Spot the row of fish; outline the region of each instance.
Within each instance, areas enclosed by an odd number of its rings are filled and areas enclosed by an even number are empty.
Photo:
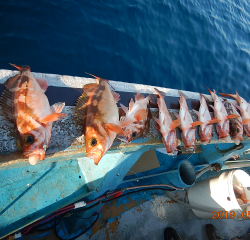
[[[120,105],[124,113],[120,119],[117,104],[120,99],[119,94],[111,90],[109,86],[109,81],[93,75],[99,82],[83,85],[83,93],[79,98],[76,103],[75,113],[83,123],[86,149],[86,156],[94,160],[96,166],[110,147],[116,137],[127,143],[144,132],[149,122],[151,115],[149,104],[152,100],[152,95],[145,97],[138,92],[135,97],[135,102],[132,98],[129,104],[129,108],[121,104]],[[65,103],[56,103],[50,107],[48,100],[44,92],[45,92],[48,86],[46,80],[40,79],[35,79],[30,71],[30,67],[13,65],[14,67],[18,68],[20,72],[16,75],[6,80],[5,85],[6,89],[2,95],[0,101],[1,113],[8,120],[14,123],[23,152],[24,156],[29,158],[29,162],[34,165],[39,160],[44,160],[46,150],[48,147],[51,135],[52,122],[62,119],[67,115],[61,112]],[[195,149],[195,126],[200,125],[199,131],[201,143],[206,144],[211,141],[212,131],[212,124],[215,123],[217,132],[220,138],[227,142],[230,140],[229,129],[229,118],[230,120],[232,136],[237,144],[242,141],[243,129],[243,124],[247,136],[250,136],[250,111],[249,104],[236,93],[236,95],[226,94],[221,95],[235,98],[238,102],[240,106],[235,106],[226,101],[225,102],[230,105],[232,114],[228,115],[223,102],[214,92],[209,91],[214,101],[214,106],[210,105],[214,111],[215,118],[211,118],[204,95],[200,95],[200,108],[198,112],[194,110],[198,117],[198,121],[193,121],[184,97],[180,92],[180,107],[179,114],[175,114],[177,120],[173,120],[164,100],[165,93],[155,89],[157,96],[157,104],[159,108],[159,119],[155,118],[157,125],[157,129],[162,133],[162,140],[169,155],[177,155],[177,149],[178,141],[175,128],[178,127],[181,129],[181,136],[185,147],[191,150]],[[241,116],[238,113],[235,108],[239,109]]]

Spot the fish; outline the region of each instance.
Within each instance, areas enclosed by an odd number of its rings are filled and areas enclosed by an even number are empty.
[[[20,72],[14,76],[7,79],[4,84],[6,88],[1,97],[0,104],[1,114],[6,117],[5,119],[13,123],[17,132],[18,140],[23,152],[23,156],[29,158],[30,165],[35,165],[40,160],[44,160],[46,150],[48,147],[51,136],[52,122],[63,119],[67,114],[60,113],[61,112],[66,103],[60,102],[50,106],[48,99],[45,94],[48,86],[47,81],[43,79],[35,79],[31,72],[31,68],[28,66],[19,66],[14,64],[10,64],[17,68]]]
[[[97,165],[108,150],[112,145],[113,142],[117,135],[125,136],[125,132],[121,129],[127,126],[133,122],[125,117],[119,122],[119,115],[118,108],[116,103],[120,100],[120,95],[113,91],[111,91],[108,84],[109,80],[104,79],[91,74],[87,73],[97,79],[99,83],[93,83],[87,84],[83,86],[83,93],[78,99],[76,103],[75,114],[80,120],[82,120],[85,139],[86,151],[86,157],[94,160],[94,164]]]
[[[215,118],[219,120],[219,122],[215,124],[216,130],[219,136],[219,140],[220,139],[227,143],[231,142],[231,140],[229,132],[229,119],[241,117],[237,114],[234,114],[228,115],[224,105],[220,99],[216,94],[215,90],[213,90],[213,92],[206,86],[205,86],[208,90],[211,95],[214,102],[214,107],[213,105],[209,105],[214,111]]]
[[[176,130],[175,128],[179,126],[181,123],[181,119],[172,120],[172,118],[167,107],[164,99],[165,93],[162,92],[155,88],[154,89],[158,96],[157,101],[157,102],[159,109],[159,119],[158,119],[154,117],[155,120],[157,124],[156,123],[156,128],[161,132],[162,136],[162,140],[165,146],[167,154],[170,155],[176,156],[178,152],[177,146],[178,142],[176,134]]]
[[[179,90],[180,97],[179,101],[180,105],[179,116],[176,112],[175,115],[176,117],[181,120],[181,124],[179,126],[182,132],[181,135],[182,140],[184,144],[184,147],[191,151],[193,151],[195,148],[195,143],[196,139],[195,132],[195,126],[197,126],[203,124],[203,122],[199,121],[193,122],[193,120],[190,113],[185,99],[182,93]]]
[[[137,93],[135,97],[135,103],[131,97],[131,99],[129,105],[129,109],[122,104],[120,104],[120,105],[122,109],[125,113],[126,115],[124,116],[128,119],[131,119],[132,123],[124,129],[125,134],[126,138],[126,143],[128,143],[133,139],[139,137],[144,131],[148,123],[150,114],[149,103],[150,99],[150,95],[149,95],[145,98],[142,94],[138,93]],[[122,115],[121,119],[125,117],[123,116]]]
[[[230,122],[230,134],[232,137],[236,145],[239,145],[240,143],[243,139],[243,123],[242,118],[241,116],[237,118],[233,118],[229,120]],[[239,114],[236,109],[235,105],[227,101],[226,100],[225,105],[224,103],[226,109],[229,114]]]
[[[217,123],[220,121],[217,119],[212,119],[210,114],[208,108],[205,97],[201,94],[200,95],[200,106],[199,111],[193,110],[196,114],[198,116],[198,120],[204,123],[200,125],[199,129],[199,133],[201,144],[205,145],[211,142],[213,123]]]
[[[249,104],[246,100],[239,96],[239,95],[236,90],[236,94],[229,94],[221,93],[219,94],[225,97],[229,97],[233,98],[238,102],[239,106],[237,105],[234,106],[240,111],[240,112],[242,119],[243,128],[248,138],[249,136],[250,138],[250,108]]]

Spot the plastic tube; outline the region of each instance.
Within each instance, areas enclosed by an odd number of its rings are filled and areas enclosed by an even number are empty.
[[[199,171],[196,175],[196,179],[197,179],[206,172],[208,171],[212,171],[213,169],[213,167],[209,166],[207,167],[206,167]]]

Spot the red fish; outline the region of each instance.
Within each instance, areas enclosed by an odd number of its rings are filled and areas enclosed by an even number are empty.
[[[243,127],[242,118],[240,117],[236,118],[233,118],[229,120],[230,122],[230,134],[234,140],[235,144],[237,145],[241,144],[240,143],[243,139]],[[224,103],[226,109],[229,114],[238,114],[238,113],[234,105],[234,104],[231,103],[227,101],[226,100],[225,105]]]
[[[160,91],[155,88],[154,89],[158,95],[157,102],[159,109],[159,119],[155,118],[154,118],[157,124],[156,126],[159,131],[161,132],[162,136],[162,140],[166,148],[168,155],[177,155],[178,152],[177,147],[177,141],[176,132],[175,128],[181,124],[181,120],[179,119],[173,121],[168,109],[164,100],[165,93],[160,92]]]
[[[86,157],[93,159],[95,164],[98,165],[99,162],[104,155],[111,146],[117,134],[120,135],[126,135],[122,129],[122,127],[128,126],[132,121],[126,118],[119,122],[119,116],[118,109],[116,104],[119,100],[119,94],[111,91],[108,85],[108,80],[103,79],[90,74],[90,75],[95,77],[99,83],[94,83],[88,84],[83,86],[83,93],[77,101],[76,106],[76,115],[82,120],[83,120],[86,150]]]
[[[195,148],[195,128],[193,127],[200,125],[204,123],[199,121],[194,122],[189,111],[186,101],[184,97],[179,90],[180,97],[179,101],[180,105],[180,109],[179,114],[175,114],[177,118],[181,120],[181,123],[179,127],[180,128],[182,132],[181,135],[184,145],[184,147],[190,150],[194,150]]]
[[[20,73],[6,80],[4,84],[7,89],[2,95],[0,103],[2,113],[6,118],[8,120],[14,123],[19,139],[20,144],[22,148],[24,157],[29,157],[29,161],[32,165],[36,164],[38,160],[44,160],[45,156],[45,152],[48,147],[51,136],[52,122],[63,118],[67,115],[60,113],[66,103],[57,103],[50,107],[47,97],[44,93],[48,86],[46,80],[39,79],[35,79],[31,73],[29,66],[19,66],[10,64],[20,70]]]
[[[201,144],[205,145],[211,142],[212,132],[212,123],[217,123],[220,121],[217,119],[212,119],[207,106],[206,100],[202,94],[200,94],[200,105],[199,112],[193,109],[193,110],[197,115],[200,122],[203,122],[203,124],[201,124],[199,128],[199,132]]]
[[[148,122],[149,106],[148,108],[150,98],[150,94],[149,96],[145,98],[142,94],[138,93],[137,93],[135,97],[135,103],[131,97],[131,99],[129,105],[129,109],[122,104],[120,104],[122,108],[126,115],[125,117],[128,119],[131,119],[132,123],[124,129],[125,135],[127,139],[127,143],[131,141],[133,139],[140,136],[144,131]]]
[[[214,89],[213,93],[208,87],[206,87],[210,93],[212,97],[214,102],[214,106],[212,105],[209,106],[214,110],[214,112],[215,118],[219,120],[219,122],[215,124],[216,130],[219,136],[219,140],[220,139],[226,142],[230,142],[231,140],[229,133],[229,119],[241,117],[239,115],[235,114],[228,115],[224,105],[221,101],[219,97],[216,94]]]
[[[249,104],[246,100],[239,96],[239,95],[236,91],[236,94],[229,94],[221,93],[219,94],[226,97],[230,97],[233,98],[238,102],[239,106],[234,106],[240,110],[240,113],[242,117],[242,122],[244,130],[248,138],[249,136],[250,138],[250,108]]]

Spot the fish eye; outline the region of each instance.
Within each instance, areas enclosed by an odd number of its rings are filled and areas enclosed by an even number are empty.
[[[35,140],[33,135],[25,135],[23,139],[25,144],[28,145],[30,145],[35,142],[33,141]]]
[[[236,128],[236,133],[239,133],[239,128]]]
[[[137,135],[137,133],[135,132],[134,133],[133,131],[132,136],[134,139]]]
[[[89,145],[93,147],[97,145],[97,141],[98,142],[96,138],[93,137],[89,139]]]

